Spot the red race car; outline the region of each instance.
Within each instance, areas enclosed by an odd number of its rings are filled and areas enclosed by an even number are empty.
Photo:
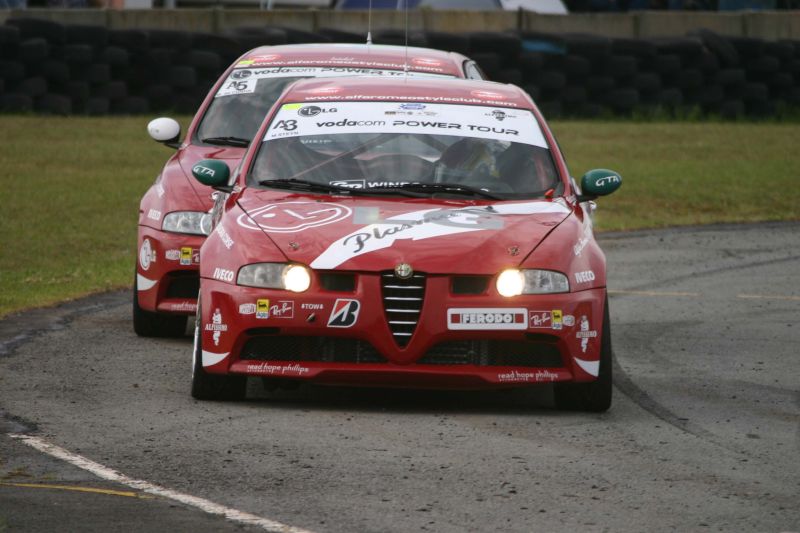
[[[302,78],[365,75],[390,78],[422,76],[448,78],[483,77],[473,61],[459,54],[427,49],[377,45],[323,44],[262,47],[245,54],[224,73],[204,101],[191,124],[183,143],[179,144],[180,126],[170,118],[156,119],[149,124],[148,131],[154,139],[177,149],[142,200],[139,208],[138,258],[134,283],[133,312],[134,329],[140,336],[175,336],[184,334],[187,316],[195,313],[198,288],[199,250],[210,228],[208,213],[213,203],[213,190],[189,178],[190,169],[198,160],[214,158],[223,161],[232,169],[236,167],[267,112],[287,84]]]
[[[200,161],[192,170],[194,177],[227,195],[215,211],[216,226],[203,246],[193,362],[192,395],[200,399],[235,399],[244,396],[246,376],[264,377],[269,387],[302,380],[325,384],[450,388],[501,388],[553,382],[558,406],[603,412],[611,403],[611,345],[604,256],[593,236],[589,202],[620,187],[620,175],[600,168],[583,175],[580,189],[571,178],[553,136],[530,97],[517,87],[486,82],[410,79],[401,82],[366,77],[299,81],[289,87],[268,115],[235,176],[220,161]]]

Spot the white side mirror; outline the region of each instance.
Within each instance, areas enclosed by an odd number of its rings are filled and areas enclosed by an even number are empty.
[[[149,122],[147,129],[150,136],[157,141],[168,145],[173,144],[178,142],[181,131],[180,124],[174,119],[166,117],[160,117]]]

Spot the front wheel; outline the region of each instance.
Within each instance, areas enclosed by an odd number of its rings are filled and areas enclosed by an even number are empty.
[[[133,322],[133,327],[136,334],[141,337],[181,337],[185,334],[187,320],[185,316],[179,316],[162,314],[150,312],[143,309],[139,306],[138,297],[138,282],[135,274],[133,288],[133,304],[132,308]]]
[[[198,296],[197,314],[195,325],[192,364],[192,378],[191,395],[197,400],[225,400],[232,401],[245,399],[246,391],[246,376],[234,375],[221,375],[208,373],[203,369],[202,357],[201,310],[199,297]]]
[[[556,408],[564,410],[599,412],[605,412],[610,408],[612,401],[612,356],[611,331],[607,296],[606,298],[602,332],[600,361],[598,377],[595,381],[586,383],[561,383],[555,384],[554,392]]]

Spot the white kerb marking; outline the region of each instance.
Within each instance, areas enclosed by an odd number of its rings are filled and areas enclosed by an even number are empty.
[[[231,521],[260,527],[269,532],[282,533],[313,533],[308,530],[295,527],[218,504],[205,499],[169,489],[141,480],[131,478],[79,455],[49,443],[39,437],[19,434],[7,434],[12,438],[16,439],[42,452],[67,462],[91,473],[103,479],[119,483],[147,493],[167,498],[201,510],[209,514],[220,515]]]

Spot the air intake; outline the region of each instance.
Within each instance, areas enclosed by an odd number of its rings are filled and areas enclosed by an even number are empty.
[[[392,273],[381,273],[381,280],[384,308],[387,322],[397,345],[403,347],[407,345],[416,328],[423,303],[426,279],[424,274],[417,273],[408,279],[400,279]]]

